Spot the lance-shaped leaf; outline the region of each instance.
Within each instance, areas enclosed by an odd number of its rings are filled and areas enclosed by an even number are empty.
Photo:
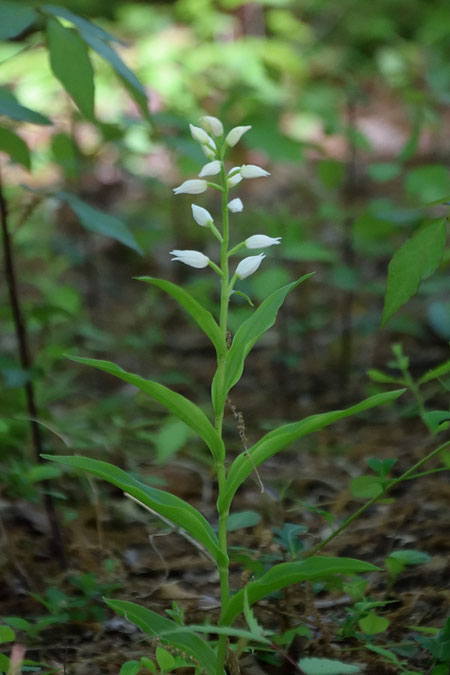
[[[258,579],[250,583],[243,589],[237,592],[230,600],[220,621],[221,625],[230,625],[234,620],[244,609],[245,596],[246,594],[250,605],[278,590],[306,580],[322,579],[339,574],[356,574],[364,572],[376,571],[380,569],[372,564],[349,558],[317,556],[299,562],[283,563],[273,566],[268,572]]]
[[[108,43],[83,29],[81,35],[85,42],[104,59],[106,60],[119,76],[127,90],[138,105],[143,115],[148,119],[149,115],[148,106],[147,94],[142,84],[133,72],[129,69],[116,52]]]
[[[83,226],[86,230],[112,238],[118,241],[139,253],[142,254],[142,251],[128,227],[117,217],[106,213],[88,204],[77,197],[61,190],[54,196],[66,202],[77,216]]]
[[[23,121],[40,125],[51,125],[52,123],[50,119],[33,110],[21,105],[10,91],[4,87],[0,87],[0,114],[16,121]]]
[[[431,380],[440,378],[446,375],[450,372],[450,360],[446,360],[448,361],[442,363],[436,367],[428,371],[418,380],[418,384],[422,384],[431,381]]]
[[[73,12],[63,7],[48,4],[40,7],[40,9],[48,14],[60,17],[69,21],[79,29],[98,38],[108,41],[124,44],[122,40],[119,39],[93,23],[79,16]]]
[[[277,314],[288,293],[314,273],[310,273],[291,283],[284,286],[273,293],[261,303],[248,320],[243,323],[236,332],[229,350],[226,355],[225,366],[225,379],[222,386],[219,381],[220,373],[216,374],[212,386],[212,395],[215,412],[221,411],[230,389],[238,382],[242,375],[245,359],[252,348],[262,334],[272,327],[275,322]]]
[[[15,37],[21,34],[29,25],[33,23],[36,17],[36,13],[34,9],[26,5],[21,6],[18,2],[14,2],[6,0],[1,0],[0,5],[0,40],[4,40]]]
[[[47,26],[47,31],[50,55],[50,62],[53,73],[73,99],[83,114],[89,119],[94,119],[94,97],[95,91],[93,70],[86,45],[75,30],[62,26],[60,22],[55,19],[49,19]]]
[[[172,494],[146,485],[121,469],[109,463],[80,456],[65,456],[41,455],[46,459],[86,471],[111,483],[143,504],[183,529],[203,545],[217,563],[223,562],[223,555],[220,551],[216,534],[203,515],[188,503]]]
[[[83,364],[97,368],[133,385],[156,400],[201,436],[216,460],[223,460],[225,453],[223,441],[206,416],[197,406],[188,399],[160,384],[124,370],[112,362],[94,359],[69,356],[70,359]]]
[[[162,641],[188,653],[193,659],[193,666],[196,662],[208,675],[216,675],[217,659],[215,653],[208,643],[186,627],[178,625],[173,621],[137,604],[131,602],[105,599],[106,603],[116,612],[141,628],[144,632],[153,637],[161,637]]]
[[[226,488],[223,494],[219,497],[218,506],[219,511],[227,511],[234,495],[239,487],[255,468],[293,442],[303,437],[321,429],[339,420],[394,400],[406,390],[400,389],[373,396],[347,409],[314,415],[297,422],[284,425],[268,433],[250,448],[248,452],[241,453],[234,461],[229,471],[226,483]]]
[[[0,150],[8,154],[11,158],[13,162],[21,164],[27,169],[30,170],[31,166],[31,161],[29,149],[25,141],[16,134],[8,129],[0,128]]]
[[[146,276],[147,277],[137,277],[137,280],[143,281],[158,287],[167,293],[177,301],[191,316],[202,330],[209,338],[213,344],[218,355],[226,353],[226,344],[218,325],[212,314],[208,311],[186,291],[179,286],[168,281]]]
[[[438,266],[444,251],[446,239],[446,218],[434,222],[420,230],[409,239],[402,246],[394,255],[389,265],[385,300],[382,321],[383,326],[400,307],[406,303],[417,291],[421,282],[432,274]]]

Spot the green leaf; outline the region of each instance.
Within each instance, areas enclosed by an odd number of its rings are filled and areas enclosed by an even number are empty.
[[[51,125],[52,123],[49,118],[20,104],[8,89],[0,86],[0,114],[8,117],[16,121],[22,121],[40,125]]]
[[[55,196],[67,203],[77,216],[85,229],[89,231],[109,237],[118,241],[129,247],[142,255],[142,251],[131,232],[121,220],[116,217],[101,211],[86,203],[77,197],[66,192],[60,191]]]
[[[15,640],[15,632],[8,626],[4,625],[0,625],[0,643],[10,642]]]
[[[149,486],[139,481],[126,472],[109,463],[79,456],[65,456],[41,455],[46,459],[89,472],[109,482],[135,498],[143,504],[185,530],[201,543],[211,554],[215,561],[222,560],[223,556],[219,548],[217,538],[213,530],[202,514],[185,501],[167,492]]]
[[[400,378],[397,378],[390,376],[382,371],[375,369],[368,369],[367,374],[371,380],[378,383],[383,383],[398,384],[405,385],[404,381]]]
[[[450,360],[447,361],[432,369],[428,371],[418,380],[418,384],[422,384],[430,381],[434,379],[437,379],[445,375],[450,372]]]
[[[163,422],[154,437],[157,459],[159,463],[163,463],[182,448],[189,437],[190,432],[185,423],[176,418],[170,417]]]
[[[283,563],[273,566],[268,572],[258,579],[249,583],[245,588],[239,591],[231,598],[224,611],[219,625],[230,625],[234,620],[244,609],[245,594],[247,594],[249,606],[276,591],[307,580],[325,579],[338,574],[355,574],[372,571],[381,569],[371,564],[354,559],[322,556],[313,557],[297,562]]]
[[[119,675],[138,675],[138,674],[141,669],[141,663],[135,660],[131,660],[124,663],[121,668],[120,671]]]
[[[432,203],[444,198],[448,195],[449,183],[449,170],[443,165],[437,164],[435,165],[426,165],[415,168],[409,170],[406,176],[405,185],[406,189],[410,196],[424,204]]]
[[[94,99],[95,93],[94,76],[86,45],[75,30],[62,26],[60,22],[54,19],[49,19],[47,26],[47,32],[50,54],[50,63],[53,73],[73,99],[82,113],[90,120],[94,120]]]
[[[30,7],[25,5],[21,5],[17,2],[1,0],[0,5],[0,40],[4,40],[18,36],[33,23],[36,17],[36,12]]]
[[[216,373],[212,386],[212,392],[214,407],[216,413],[222,410],[229,391],[239,380],[243,371],[245,359],[250,351],[261,335],[273,326],[278,312],[288,293],[305,280],[311,277],[313,273],[305,275],[296,281],[286,285],[269,296],[238,329],[233,339],[232,344],[226,355],[225,362],[225,380],[222,387],[219,381],[220,373]]]
[[[214,458],[223,460],[225,453],[223,441],[206,416],[197,406],[188,399],[160,384],[143,378],[139,375],[127,372],[112,362],[94,359],[69,356],[71,360],[97,368],[133,385],[160,403],[201,436],[211,451]]]
[[[424,564],[430,561],[431,559],[430,555],[425,552],[413,549],[405,549],[401,550],[391,552],[388,557],[397,560],[401,561],[404,565],[419,565]]]
[[[435,410],[422,413],[421,417],[425,423],[432,434],[436,434],[441,431],[445,430],[449,427],[450,417],[450,411],[439,410]]]
[[[367,634],[372,635],[378,634],[384,632],[388,627],[390,623],[389,620],[384,617],[378,616],[375,612],[371,611],[367,616],[357,622],[363,633]]]
[[[208,311],[187,292],[179,286],[171,282],[160,279],[144,276],[146,277],[136,277],[137,280],[156,286],[167,293],[179,303],[191,316],[196,322],[203,332],[209,337],[215,348],[218,356],[226,353],[226,345],[223,336],[217,323],[211,313]]]
[[[247,510],[230,514],[227,520],[227,531],[230,532],[245,528],[252,527],[258,524],[261,520],[260,514],[255,511],[251,510]]]
[[[298,660],[298,665],[305,675],[349,675],[361,673],[361,669],[359,666],[347,664],[340,661],[324,658],[306,657]]]
[[[383,490],[382,482],[378,476],[372,475],[363,475],[365,476],[360,476],[353,479],[350,484],[350,489],[351,493],[355,498],[362,499],[371,499],[381,494]]]
[[[400,307],[406,303],[417,291],[422,280],[430,276],[438,266],[443,254],[446,238],[446,219],[441,219],[416,232],[394,255],[389,265],[385,299],[382,321],[383,326]]]
[[[134,603],[126,601],[106,600],[107,604],[114,610],[138,626],[148,635],[158,637],[163,634],[162,641],[189,653],[198,664],[206,671],[207,675],[216,675],[216,655],[208,643],[187,628],[182,627],[169,619],[163,617],[148,609]]]
[[[144,117],[148,119],[149,117],[147,93],[142,84],[131,70],[125,64],[114,49],[108,44],[99,38],[82,29],[81,34],[86,43],[104,59],[106,60],[117,73],[132,97],[138,105]]]
[[[170,670],[175,664],[175,659],[167,650],[162,647],[156,647],[156,658],[159,666],[162,671]]]
[[[398,164],[390,162],[380,163],[373,164],[368,166],[367,170],[370,176],[376,181],[380,183],[390,181],[396,178],[401,172],[401,166]]]
[[[293,442],[303,437],[321,429],[339,420],[394,400],[404,393],[405,389],[401,389],[373,396],[347,409],[314,415],[297,422],[281,426],[267,434],[250,448],[248,452],[241,453],[234,461],[229,471],[226,483],[226,489],[217,502],[219,510],[227,510],[235,493],[239,487],[255,468]]]
[[[117,42],[123,44],[125,43],[98,26],[72,12],[65,8],[54,5],[44,5],[39,8],[49,14],[68,20],[79,29],[98,38],[109,41]]]
[[[29,170],[31,169],[31,161],[29,149],[27,145],[23,139],[12,131],[0,127],[0,151],[4,152],[9,155],[14,162],[22,165]]]

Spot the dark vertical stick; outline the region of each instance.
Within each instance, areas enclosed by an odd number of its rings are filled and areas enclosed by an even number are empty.
[[[340,316],[341,332],[340,359],[340,387],[344,402],[348,392],[352,363],[353,351],[353,337],[352,314],[354,299],[353,290],[343,291]],[[343,191],[343,201],[345,209],[349,210],[354,200],[357,186],[356,146],[353,134],[355,130],[356,112],[356,106],[353,92],[348,94],[347,111],[348,139],[347,137],[348,149],[346,179]],[[344,223],[344,228],[342,246],[342,261],[348,267],[353,268],[355,261],[355,256],[352,233],[353,223],[353,214],[347,213]]]
[[[0,172],[0,217],[3,241],[5,272],[19,352],[21,366],[24,371],[29,372],[31,367],[31,361],[25,324],[22,316],[18,294],[16,276],[11,244],[8,227],[8,217],[7,204],[4,196],[2,178]],[[67,570],[67,562],[59,523],[52,497],[49,493],[50,487],[49,481],[42,481],[44,489],[44,503],[51,531],[53,548],[63,570]],[[32,441],[37,463],[44,463],[41,455],[43,448],[35,400],[33,383],[30,379],[24,384]]]

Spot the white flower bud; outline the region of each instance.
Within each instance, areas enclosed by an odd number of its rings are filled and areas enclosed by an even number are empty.
[[[243,165],[240,170],[241,176],[244,178],[255,178],[268,176],[271,174],[260,167],[253,165]]]
[[[205,145],[202,145],[200,146],[204,154],[208,159],[213,160],[214,160],[216,156],[216,152],[214,151],[209,147]]]
[[[220,172],[221,168],[221,164],[219,160],[215,160],[210,162],[203,166],[199,174],[198,173],[199,177],[204,177],[216,175]]]
[[[192,204],[191,206],[194,219],[200,226],[205,227],[209,225],[209,223],[213,223],[213,219],[211,215],[205,208]]]
[[[233,187],[242,181],[242,176],[239,174],[235,174],[235,175],[227,179],[228,187],[231,188]]]
[[[239,126],[233,128],[228,134],[225,140],[230,147],[234,147],[239,141],[245,132],[246,133],[252,126]]]
[[[244,279],[254,273],[259,267],[262,261],[265,256],[266,255],[262,253],[256,256],[250,256],[245,258],[241,260],[237,267],[235,271],[236,276],[241,279]]]
[[[199,142],[200,144],[207,145],[211,143],[214,147],[214,143],[208,134],[202,129],[191,124],[189,124],[190,129],[193,139]]]
[[[250,249],[265,248],[269,247],[273,245],[279,245],[280,243],[281,237],[272,238],[266,235],[257,235],[250,236],[245,242],[246,247]]]
[[[231,201],[227,205],[229,210],[233,213],[241,212],[242,211],[244,207],[242,202],[240,198],[236,198]]]
[[[207,190],[208,186],[206,180],[195,179],[184,181],[180,186],[179,186],[173,190],[175,194],[187,193],[190,194],[199,194]]]
[[[195,268],[204,268],[208,265],[209,257],[198,251],[192,250],[174,250],[169,253],[174,256],[171,261],[179,261],[185,264]]]
[[[217,137],[223,135],[224,131],[222,123],[218,118],[211,116],[204,116],[200,118],[199,122],[202,128],[206,130],[207,132],[212,134]]]

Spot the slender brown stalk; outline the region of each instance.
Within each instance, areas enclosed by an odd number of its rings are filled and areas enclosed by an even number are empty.
[[[4,195],[2,177],[0,172],[0,218],[3,242],[5,273],[18,346],[19,356],[22,369],[29,374],[32,365],[28,343],[27,333],[21,310],[17,287],[17,280],[11,243],[8,226],[8,214],[7,203]],[[50,485],[48,481],[42,481],[44,492],[43,500],[49,523],[52,540],[53,553],[57,556],[62,570],[67,570],[67,562],[58,518],[50,491]],[[38,416],[32,380],[28,378],[24,386],[27,407],[29,419],[32,442],[37,463],[45,462],[41,457],[43,450],[43,444],[39,425],[37,421]]]

